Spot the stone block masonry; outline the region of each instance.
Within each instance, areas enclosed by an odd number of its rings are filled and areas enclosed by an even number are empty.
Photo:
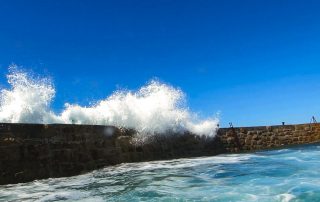
[[[0,123],[0,184],[4,184],[17,183],[53,177],[63,177],[81,174],[96,169],[111,165],[128,162],[136,162],[158,160],[164,160],[187,157],[210,156],[225,153],[232,153],[256,151],[260,150],[281,148],[293,145],[315,143],[320,142],[320,124],[307,124],[276,126],[248,127],[230,128],[222,128],[217,131],[217,135],[213,138],[200,137],[191,133],[177,134],[167,134],[154,136],[152,141],[142,145],[132,144],[135,131],[128,129],[121,129],[110,126],[84,125],[75,125],[53,124],[48,125],[40,124],[18,124]]]

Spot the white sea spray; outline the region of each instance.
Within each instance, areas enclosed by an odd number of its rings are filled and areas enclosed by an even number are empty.
[[[165,133],[169,131],[175,133],[188,131],[200,135],[211,136],[215,136],[218,123],[218,119],[214,117],[203,120],[199,119],[195,113],[191,112],[185,104],[185,94],[178,88],[153,80],[136,91],[116,91],[109,96],[102,100],[97,101],[96,104],[89,106],[81,106],[77,104],[66,103],[64,108],[60,114],[54,113],[50,106],[53,101],[56,91],[51,80],[47,78],[42,78],[34,76],[14,66],[9,67],[9,71],[7,78],[10,88],[0,90],[0,122],[19,123],[44,123],[48,124],[52,123],[113,125],[119,127],[135,129],[141,136],[153,134]]]

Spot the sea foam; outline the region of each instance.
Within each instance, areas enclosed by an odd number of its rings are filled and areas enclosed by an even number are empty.
[[[81,106],[77,104],[66,103],[61,113],[54,113],[50,106],[53,101],[56,91],[50,78],[42,78],[21,70],[14,65],[9,68],[7,79],[10,86],[8,89],[1,89],[0,94],[0,122],[19,123],[52,123],[113,125],[118,127],[131,128],[135,129],[139,134],[150,134],[172,132],[182,132],[189,131],[198,135],[215,136],[218,123],[218,119],[214,116],[204,120],[199,119],[196,113],[191,112],[185,104],[185,94],[178,88],[153,80],[146,85],[135,91],[124,90],[116,91],[109,96],[102,100],[96,101],[94,105],[88,106]]]

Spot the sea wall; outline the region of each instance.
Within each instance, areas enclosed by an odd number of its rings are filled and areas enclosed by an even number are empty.
[[[217,131],[216,137],[212,138],[201,137],[189,133],[181,134],[170,134],[154,136],[150,141],[144,144],[137,143],[134,139],[135,130],[125,130],[110,126],[73,125],[53,124],[49,125],[35,124],[0,124],[0,184],[4,184],[24,182],[51,177],[59,177],[76,175],[106,166],[113,165],[125,162],[135,162],[157,160],[162,160],[186,157],[209,156],[223,153],[246,152],[268,149],[274,149],[294,145],[320,142],[320,124],[308,124],[277,126],[249,127],[233,128],[222,128]]]

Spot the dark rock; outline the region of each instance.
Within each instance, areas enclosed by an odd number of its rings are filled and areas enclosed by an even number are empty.
[[[216,137],[212,138],[201,137],[190,133],[180,134],[159,134],[143,144],[135,144],[133,138],[136,132],[131,129],[121,129],[109,126],[73,125],[53,124],[49,125],[33,124],[6,124],[0,124],[0,184],[4,184],[25,182],[37,179],[68,176],[80,174],[106,166],[126,162],[134,162],[170,159],[188,157],[209,156],[223,153],[238,152],[246,152],[264,149],[269,149],[287,146],[294,144],[304,144],[318,142],[320,141],[320,124],[310,124],[260,127],[220,128],[217,132]]]

